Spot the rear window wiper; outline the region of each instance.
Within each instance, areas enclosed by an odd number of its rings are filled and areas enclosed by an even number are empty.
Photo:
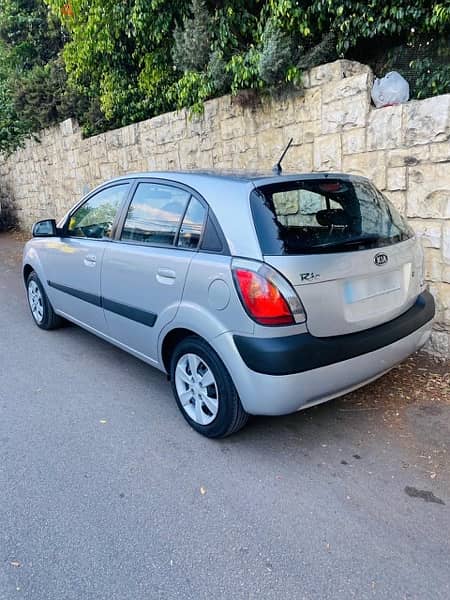
[[[362,245],[366,243],[372,243],[385,241],[384,239],[377,236],[367,236],[365,237],[355,238],[343,241],[337,241],[329,242],[321,244],[314,245],[314,248],[336,248],[349,247],[358,245]]]

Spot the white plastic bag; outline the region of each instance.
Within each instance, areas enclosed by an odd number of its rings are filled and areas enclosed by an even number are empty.
[[[409,84],[397,71],[388,72],[382,79],[375,79],[371,94],[372,100],[377,108],[392,105],[404,103],[409,100]]]

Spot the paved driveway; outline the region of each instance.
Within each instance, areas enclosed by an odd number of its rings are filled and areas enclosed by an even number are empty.
[[[28,312],[19,270],[20,242],[0,234],[0,599],[57,600],[248,599],[450,599],[450,394],[446,368],[420,356],[365,389],[303,413],[281,418],[254,418],[246,429],[225,441],[208,441],[187,427],[177,409],[164,376],[143,363],[74,326],[47,333],[35,327]]]

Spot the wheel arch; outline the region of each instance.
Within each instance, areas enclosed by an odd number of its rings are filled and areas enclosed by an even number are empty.
[[[176,327],[168,332],[164,337],[161,344],[161,359],[165,370],[170,378],[170,362],[172,354],[176,346],[184,339],[191,336],[195,336],[201,338],[202,336],[190,329],[182,327]]]
[[[25,264],[24,264],[22,272],[23,276],[24,283],[26,284],[30,273],[34,271],[34,269],[32,265],[28,263],[27,263]]]

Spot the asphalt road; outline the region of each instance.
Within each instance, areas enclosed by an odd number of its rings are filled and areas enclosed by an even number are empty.
[[[222,441],[208,441],[191,430],[178,412],[164,375],[73,325],[54,332],[41,332],[33,323],[26,304],[19,270],[20,243],[0,234],[0,598],[36,600],[267,599],[450,599],[450,400],[442,367],[429,374],[427,361],[420,357],[359,392],[295,415],[279,418],[254,418],[244,431]]]

